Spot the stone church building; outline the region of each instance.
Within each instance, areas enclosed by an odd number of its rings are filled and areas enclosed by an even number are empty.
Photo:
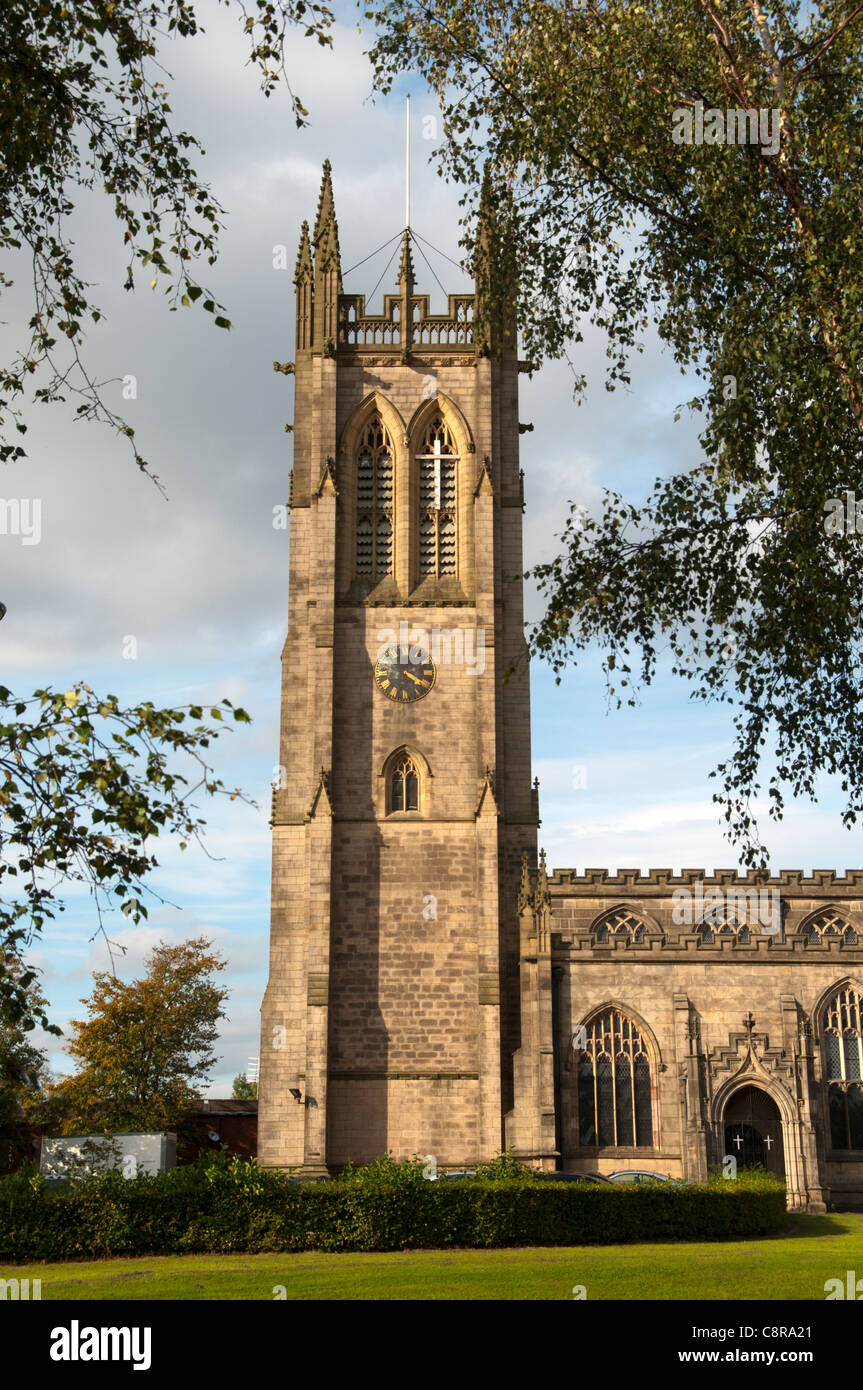
[[[783,872],[763,883],[725,871],[549,871],[537,851],[538,791],[531,783],[529,683],[522,603],[522,482],[519,464],[518,355],[512,322],[483,332],[476,294],[451,294],[443,315],[416,289],[411,232],[403,235],[397,292],[384,294],[382,314],[367,313],[364,296],[344,293],[330,169],[326,164],[314,228],[302,226],[296,283],[295,405],[287,638],[282,657],[280,776],[274,790],[270,976],[263,1004],[259,1097],[259,1161],[314,1176],[381,1155],[434,1155],[440,1169],[468,1167],[507,1148],[541,1169],[608,1172],[634,1167],[702,1181],[712,1166],[761,1162],[784,1176],[793,1208],[863,1204],[863,873]],[[493,262],[494,220],[487,210],[477,252]]]

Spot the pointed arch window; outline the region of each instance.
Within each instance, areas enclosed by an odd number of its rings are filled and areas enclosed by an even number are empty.
[[[619,908],[606,913],[595,924],[592,932],[594,944],[609,945],[612,939],[623,939],[629,944],[639,944],[645,941],[645,925],[636,915],[624,908]]]
[[[608,1009],[584,1026],[584,1045],[577,1053],[579,1139],[580,1147],[653,1147],[653,1136],[650,1059],[643,1040],[633,1020],[617,1009]]]
[[[844,916],[832,909],[827,909],[818,913],[805,924],[802,930],[802,935],[809,945],[819,945],[831,940],[843,942],[847,945],[858,945],[858,937],[856,931]]]
[[[380,579],[393,573],[393,451],[390,438],[377,412],[369,422],[363,434],[357,458],[357,480],[356,571],[358,576]]]
[[[840,989],[827,1004],[822,1015],[822,1051],[825,1082],[827,1089],[831,1144],[835,1150],[863,1150],[863,1021],[863,996],[850,984]]]
[[[706,920],[697,928],[704,943],[713,944],[722,938],[732,938],[743,944],[749,944],[751,940],[751,932],[750,927],[746,921],[742,921],[736,917],[722,918],[718,921]]]
[[[419,811],[419,772],[413,759],[407,754],[403,754],[393,766],[390,773],[388,803],[390,812]]]
[[[457,466],[459,457],[450,431],[442,415],[438,412],[429,422],[416,455],[419,473],[419,573],[421,578],[457,575]]]

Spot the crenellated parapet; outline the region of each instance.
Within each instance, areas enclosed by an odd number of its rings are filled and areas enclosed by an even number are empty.
[[[781,870],[774,875],[687,869],[678,874],[666,869],[610,871],[590,868],[581,874],[571,870],[546,871],[542,862],[537,866],[523,865],[518,912],[532,916],[531,936],[538,934],[541,910],[543,934],[549,932],[554,952],[598,959],[623,952],[637,960],[672,954],[714,960],[784,958],[815,960],[834,956],[855,962],[863,959],[863,870],[849,870],[843,875],[830,871]]]
[[[744,874],[732,869],[719,869],[709,873],[703,869],[682,869],[678,875],[666,868],[651,869],[644,873],[637,869],[622,868],[615,874],[604,868],[586,868],[582,874],[570,869],[555,869],[548,876],[549,891],[554,895],[574,890],[607,889],[610,893],[673,889],[679,887],[691,887],[700,882],[707,888],[748,887],[776,888],[803,893],[810,892],[820,896],[833,892],[845,896],[863,893],[863,869],[850,869],[841,874],[834,870],[814,870],[808,875],[800,869],[784,869],[773,875],[752,869]]]

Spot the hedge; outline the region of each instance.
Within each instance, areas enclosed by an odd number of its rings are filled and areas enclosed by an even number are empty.
[[[66,1190],[52,1190],[37,1174],[0,1178],[0,1259],[9,1262],[200,1252],[386,1251],[427,1248],[581,1245],[657,1240],[706,1241],[767,1235],[781,1230],[786,1220],[785,1188],[776,1182],[728,1182],[720,1186],[618,1186],[540,1183],[514,1178],[430,1182],[409,1174],[397,1181],[362,1174],[320,1183],[295,1183],[280,1171],[260,1169],[255,1163],[233,1160],[226,1165],[191,1166],[125,1180],[117,1170],[77,1180]]]

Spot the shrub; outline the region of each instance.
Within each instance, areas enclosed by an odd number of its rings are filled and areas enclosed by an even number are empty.
[[[708,1178],[708,1185],[721,1187],[736,1183],[741,1183],[749,1189],[766,1189],[776,1185],[779,1179],[762,1165],[758,1164],[739,1170],[735,1178],[726,1177],[721,1166],[711,1169]]]
[[[126,1179],[117,1170],[78,1179],[65,1189],[53,1191],[38,1174],[0,1178],[0,1258],[9,1262],[199,1252],[377,1251],[429,1248],[578,1245],[654,1240],[714,1240],[766,1235],[781,1230],[786,1218],[784,1186],[766,1176],[701,1187],[634,1187],[559,1185],[535,1182],[521,1173],[500,1177],[479,1176],[457,1182],[425,1181],[420,1163],[396,1164],[389,1157],[322,1183],[297,1183],[284,1173],[236,1158]]]
[[[348,1162],[333,1181],[342,1182],[396,1185],[409,1187],[425,1182],[424,1171],[426,1160],[416,1156],[402,1162],[397,1162],[392,1155],[390,1150],[386,1154],[366,1164],[356,1166]]]
[[[501,1153],[488,1163],[476,1165],[476,1176],[491,1179],[499,1179],[508,1178],[531,1182],[541,1181],[537,1171],[529,1166],[520,1162],[511,1151]]]

